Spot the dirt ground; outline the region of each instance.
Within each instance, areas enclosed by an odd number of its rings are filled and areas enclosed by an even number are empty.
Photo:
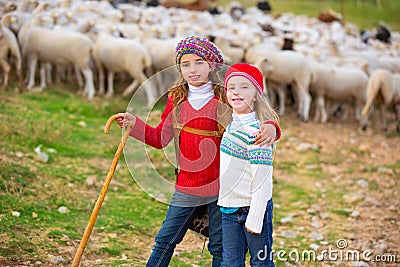
[[[399,180],[400,176],[400,135],[395,132],[394,120],[392,118],[388,134],[381,131],[379,121],[373,121],[371,127],[365,132],[360,130],[354,120],[350,122],[331,122],[324,125],[311,122],[306,124],[284,117],[282,119],[287,127],[283,132],[289,139],[284,139],[278,149],[282,150],[278,156],[287,156],[297,160],[301,160],[301,153],[293,153],[293,143],[290,136],[300,137],[301,141],[316,145],[320,151],[321,158],[329,163],[319,164],[323,171],[325,180],[318,185],[328,192],[336,187],[346,192],[343,199],[343,204],[352,213],[346,221],[331,215],[321,227],[326,229],[321,231],[325,233],[331,229],[343,229],[344,236],[340,237],[345,239],[347,243],[347,249],[354,249],[360,251],[371,250],[374,256],[381,255],[382,262],[385,256],[392,255],[396,256],[396,263],[373,262],[368,262],[368,266],[400,266],[400,214],[399,210],[400,186]],[[344,157],[341,164],[330,164],[327,155],[334,155],[339,148],[339,157]],[[358,265],[354,263],[342,263],[346,266],[366,266],[365,262]],[[319,199],[318,203],[322,206],[331,204]],[[302,176],[302,183],[307,183],[306,177]],[[278,176],[280,172],[279,166],[276,166]]]

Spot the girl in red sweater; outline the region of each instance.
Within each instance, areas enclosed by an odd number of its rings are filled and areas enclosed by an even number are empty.
[[[224,127],[231,118],[231,112],[227,112],[221,117],[221,110],[226,111],[226,98],[222,84],[217,74],[217,70],[223,65],[223,59],[217,47],[204,37],[192,36],[180,41],[176,48],[176,65],[181,74],[175,86],[170,89],[165,109],[161,116],[161,122],[154,128],[129,113],[121,113],[117,121],[120,127],[125,127],[127,123],[131,124],[131,136],[155,148],[164,148],[175,137],[179,151],[177,152],[179,168],[174,194],[165,219],[154,242],[156,242],[146,266],[168,266],[176,246],[180,243],[195,217],[206,204],[209,216],[209,238],[208,249],[213,257],[212,267],[219,267],[222,263],[222,243],[221,212],[217,204],[219,188],[219,148]],[[257,141],[262,145],[270,145],[280,137],[280,128],[274,121],[268,121],[260,128],[261,133]]]

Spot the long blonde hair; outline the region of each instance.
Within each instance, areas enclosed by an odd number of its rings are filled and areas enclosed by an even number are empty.
[[[279,121],[279,117],[276,111],[273,109],[269,103],[269,101],[265,95],[258,92],[257,91],[255,104],[254,109],[254,110],[259,121],[263,122],[267,120],[272,120],[278,123]],[[267,88],[264,89],[267,90]]]

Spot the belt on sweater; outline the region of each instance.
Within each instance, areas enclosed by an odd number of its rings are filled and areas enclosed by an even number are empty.
[[[218,131],[206,130],[198,129],[186,126],[187,125],[178,124],[176,128],[176,129],[185,131],[186,132],[199,135],[206,136],[222,137],[222,133]]]

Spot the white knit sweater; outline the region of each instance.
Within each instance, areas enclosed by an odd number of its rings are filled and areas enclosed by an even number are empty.
[[[241,207],[250,206],[249,213],[245,224],[248,229],[256,233],[260,233],[262,229],[264,216],[267,204],[272,197],[272,178],[273,168],[272,147],[262,147],[253,144],[258,133],[260,124],[254,113],[239,115],[233,113],[233,120],[225,132],[222,139],[220,149],[220,187],[218,205],[225,207]]]

